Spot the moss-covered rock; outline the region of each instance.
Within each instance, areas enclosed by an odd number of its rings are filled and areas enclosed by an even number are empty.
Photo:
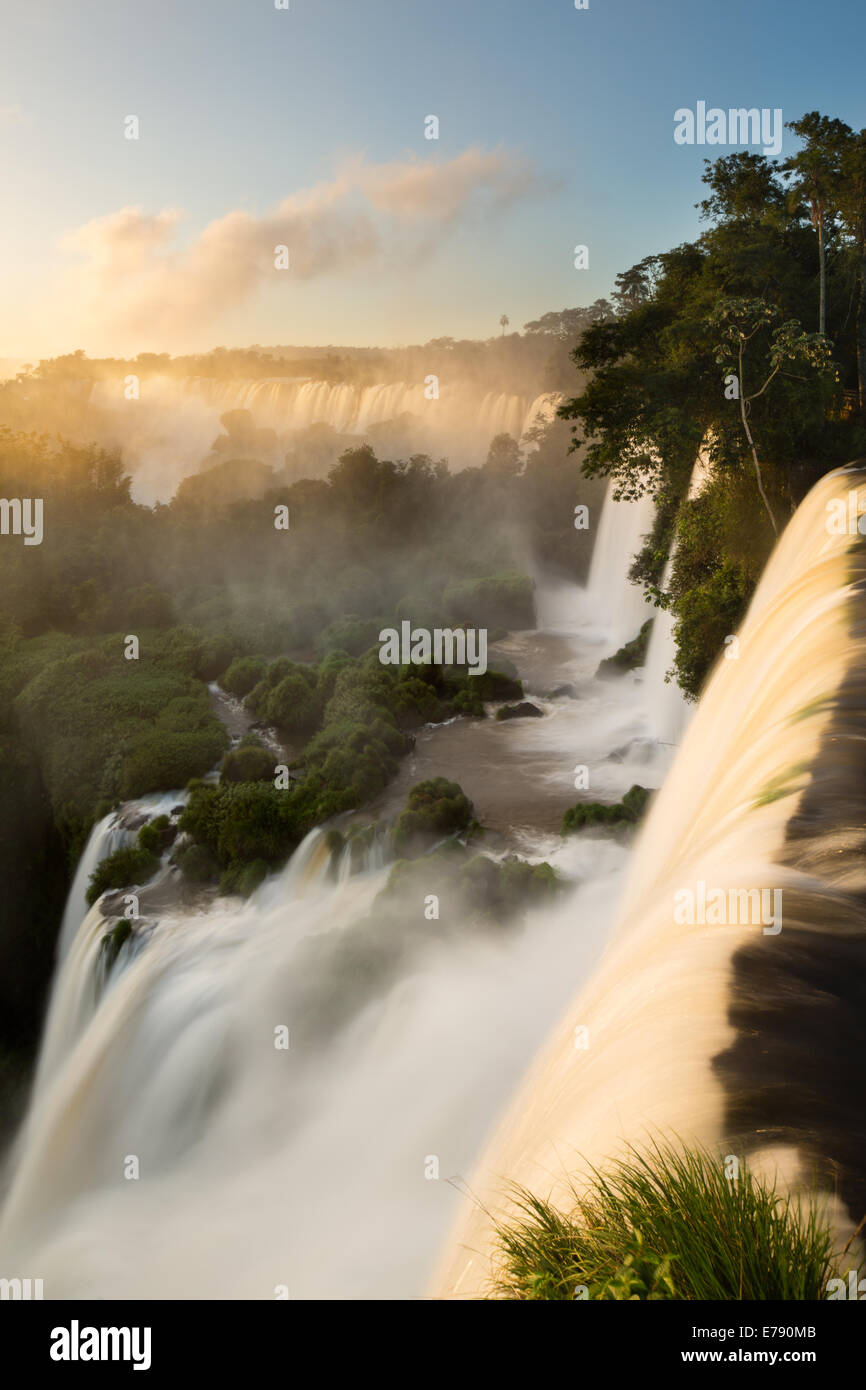
[[[652,790],[635,783],[619,803],[609,803],[591,802],[579,803],[565,812],[562,823],[562,834],[568,834],[592,825],[634,825],[642,818],[653,794]]]
[[[86,895],[87,902],[91,905],[107,890],[123,888],[142,885],[151,879],[160,866],[159,855],[139,846],[128,846],[116,851],[101,862],[91,876]]]
[[[459,785],[441,776],[416,784],[409,793],[406,808],[397,820],[393,833],[394,850],[403,857],[410,858],[419,854],[444,836],[457,834],[468,829],[473,819],[473,807]]]
[[[640,667],[645,664],[653,620],[651,616],[643,623],[637,636],[622,646],[616,653],[600,662],[596,672],[598,678],[607,679]]]
[[[141,827],[138,833],[138,847],[155,855],[162,855],[171,845],[176,837],[177,831],[176,826],[172,824],[167,815],[160,815]]]
[[[106,972],[110,971],[115,963],[122,947],[132,934],[132,925],[130,919],[122,918],[110,931],[103,935],[100,945],[100,950]]]
[[[503,706],[496,711],[496,721],[505,721],[517,718],[531,717],[536,718],[543,717],[543,711],[529,701],[523,701],[517,704]]]

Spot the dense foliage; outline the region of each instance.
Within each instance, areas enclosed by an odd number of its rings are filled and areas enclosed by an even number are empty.
[[[696,241],[648,257],[618,277],[614,312],[589,328],[574,351],[574,362],[590,380],[560,411],[586,446],[584,469],[590,476],[609,476],[624,497],[651,490],[659,504],[654,530],[634,567],[634,577],[676,614],[676,675],[686,694],[695,697],[724,643],[741,619],[775,538],[796,504],[821,473],[866,453],[866,135],[813,112],[790,126],[803,145],[783,164],[744,150],[706,163],[707,195],[699,206],[708,228]],[[674,566],[665,593],[659,591],[664,564],[676,539]],[[693,465],[702,448],[704,471],[689,497]]]

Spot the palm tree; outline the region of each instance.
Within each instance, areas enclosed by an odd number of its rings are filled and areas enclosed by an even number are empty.
[[[510,321],[507,315],[503,314],[500,318],[499,322],[502,330],[502,336],[504,336],[505,330],[508,325],[509,325]]]

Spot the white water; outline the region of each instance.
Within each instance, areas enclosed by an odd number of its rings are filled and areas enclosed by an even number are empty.
[[[175,806],[186,801],[187,792],[155,793],[124,805],[122,812],[112,811],[93,827],[78,864],[67,900],[58,939],[58,960],[62,960],[68,951],[88,911],[86,896],[92,874],[102,861],[117,850],[133,842],[135,837],[126,826],[131,816],[145,815],[149,818],[168,813]]]
[[[493,1223],[508,1217],[505,1184],[514,1183],[571,1210],[574,1189],[590,1170],[655,1137],[705,1144],[742,1155],[792,1187],[807,1189],[822,1170],[841,1245],[860,1217],[862,1181],[856,1144],[859,1093],[856,980],[863,970],[864,833],[861,753],[866,702],[864,681],[863,564],[850,537],[827,534],[827,505],[866,482],[866,474],[852,470],[828,475],[803,502],[775,550],[739,634],[739,658],[720,660],[638,841],[611,948],[590,984],[579,989],[518,1092],[472,1177],[473,1202],[466,1202],[434,1286],[437,1294],[467,1296],[485,1291],[494,1259]],[[702,882],[709,887],[780,890],[785,904],[783,929],[773,936],[748,923],[681,922],[674,913],[676,895]],[[574,1029],[588,1028],[589,1048],[575,1050]],[[854,1197],[846,1212],[836,1187]],[[849,1051],[840,1063],[840,1037]]]
[[[347,971],[336,948],[369,911],[388,874],[376,845],[362,875],[331,874],[322,831],[313,831],[283,871],[266,882],[248,902],[221,899],[207,910],[175,908],[137,927],[106,980],[100,950],[107,925],[96,905],[78,926],[55,983],[34,1098],[19,1140],[0,1227],[3,1268],[38,1268],[48,1297],[269,1298],[284,1284],[293,1297],[401,1297],[423,1294],[438,1247],[456,1211],[460,1175],[470,1172],[484,1136],[576,984],[589,977],[605,940],[629,853],[624,844],[607,837],[540,835],[526,824],[514,834],[524,853],[551,861],[573,886],[555,907],[529,913],[524,929],[472,935],[460,910],[441,936],[425,921],[423,895],[449,889],[434,863],[422,897],[405,900],[398,975],[365,997],[364,950]],[[601,648],[618,642],[622,614],[595,612],[588,627],[579,590],[566,587],[542,596],[542,642],[562,644],[561,675],[578,686],[578,699],[541,700],[544,720],[460,722],[429,732],[443,747],[473,731],[514,754],[516,773],[543,788],[571,778],[576,761],[593,765],[592,795],[619,796],[635,778],[654,786],[666,762],[649,743],[640,685],[629,679],[603,684],[591,678]],[[71,894],[69,920],[80,917],[83,885],[118,826],[109,819],[97,828]],[[630,563],[637,533],[632,513],[620,511],[620,570]],[[480,761],[494,776],[511,777],[491,746]],[[290,1050],[274,1048],[274,1029],[290,1028]],[[124,1176],[134,1155],[139,1178]],[[435,1158],[439,1180],[425,1176]]]
[[[644,536],[650,532],[653,523],[654,503],[650,494],[644,494],[636,501],[615,500],[612,486],[609,482],[605,495],[593,550],[585,598],[587,617],[603,634],[610,652],[615,651],[625,643],[636,637],[642,625],[654,613],[644,600],[642,588],[628,580],[628,570],[632,559],[641,548]]]
[[[675,745],[680,742],[692,710],[674,679],[666,680],[672,669],[676,649],[674,635],[675,619],[671,609],[656,608],[643,674],[651,729],[654,736],[664,743]],[[665,592],[670,583],[674,557],[672,553],[666,564],[661,586]]]
[[[681,740],[694,708],[685,698],[676,681],[668,678],[673,669],[676,648],[675,637],[675,616],[669,608],[655,608],[653,622],[644,670],[644,679],[652,733],[659,741],[676,746]],[[709,475],[709,463],[706,441],[696,456],[686,500],[691,500],[699,494]],[[662,591],[667,592],[670,585],[676,554],[676,541],[674,541],[664,571],[661,584]]]

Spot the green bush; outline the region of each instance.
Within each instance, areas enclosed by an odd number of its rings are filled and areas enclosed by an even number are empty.
[[[574,1208],[565,1214],[526,1190],[516,1190],[518,1216],[496,1229],[500,1257],[493,1297],[526,1300],[574,1300],[576,1288],[586,1288],[588,1298],[602,1300],[813,1301],[822,1299],[830,1276],[832,1237],[810,1208],[802,1214],[797,1203],[756,1179],[743,1164],[738,1178],[728,1178],[723,1158],[702,1150],[684,1151],[657,1145],[594,1177],[586,1195],[575,1195]]]
[[[132,925],[130,919],[124,918],[101,938],[100,949],[104,959],[106,971],[110,971],[115,963],[122,946],[129,938],[132,932]]]
[[[267,664],[263,657],[252,656],[238,657],[230,663],[221,680],[221,684],[223,689],[239,698],[247,696],[254,687],[263,677]]]
[[[396,822],[393,833],[394,851],[403,857],[415,857],[431,844],[447,835],[454,835],[469,828],[473,815],[473,807],[459,785],[439,776],[417,784],[410,790],[405,809]]]
[[[243,737],[237,747],[225,755],[220,766],[220,778],[222,782],[274,781],[275,755],[265,747],[256,735],[248,734]]]
[[[92,905],[107,890],[142,885],[152,878],[160,866],[159,856],[146,849],[136,845],[119,849],[101,862],[91,876],[86,895],[87,904]]]
[[[595,675],[602,678],[623,673],[644,666],[654,618],[650,617],[642,625],[636,637],[622,646],[616,653],[600,662]]]
[[[176,829],[171,823],[167,815],[160,815],[139,829],[137,840],[139,848],[156,855],[161,855],[172,843],[176,835]]]
[[[267,875],[270,866],[263,860],[254,860],[246,864],[236,862],[221,875],[219,886],[219,892],[224,895],[235,894],[247,898],[261,885]]]
[[[516,569],[480,578],[457,581],[446,588],[443,599],[452,621],[475,627],[492,627],[510,630],[533,627],[535,620],[534,582]]]
[[[568,834],[594,824],[608,825],[635,824],[642,818],[653,794],[652,790],[635,783],[619,803],[607,803],[591,802],[579,803],[566,811],[563,817],[561,830],[562,834]]]

